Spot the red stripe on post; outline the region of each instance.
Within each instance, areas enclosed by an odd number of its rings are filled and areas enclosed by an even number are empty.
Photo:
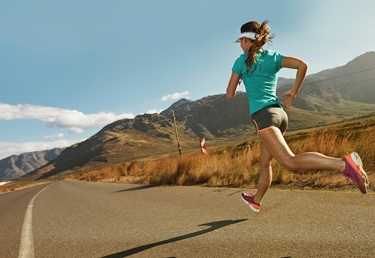
[[[207,149],[205,141],[205,139],[203,138],[198,139],[200,140],[201,149],[202,153],[207,154]]]

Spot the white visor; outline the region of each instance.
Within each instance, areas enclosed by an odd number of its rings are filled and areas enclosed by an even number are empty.
[[[240,39],[244,37],[247,38],[254,40],[256,39],[258,34],[257,34],[254,32],[243,32],[245,33],[241,33],[239,37],[235,42],[236,44],[236,42],[240,42]]]

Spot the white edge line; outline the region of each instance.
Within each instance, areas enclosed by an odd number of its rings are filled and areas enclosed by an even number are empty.
[[[49,186],[50,185],[48,185],[37,193],[31,200],[27,208],[23,224],[21,236],[21,241],[20,245],[19,258],[33,258],[34,256],[34,245],[33,241],[32,224],[32,210],[36,197]]]

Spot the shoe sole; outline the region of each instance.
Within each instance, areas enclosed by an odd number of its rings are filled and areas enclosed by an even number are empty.
[[[362,157],[359,157],[358,153],[354,152],[353,154],[352,152],[352,156],[354,156],[358,162],[359,167],[361,171],[361,175],[363,182],[362,181],[364,187],[363,188],[363,192],[362,190],[358,185],[358,187],[363,194],[367,193],[368,188],[370,181],[369,183],[368,177],[364,169],[363,168],[363,164],[361,158]],[[352,158],[354,161],[353,157]]]
[[[242,193],[241,195],[241,199],[249,206],[252,211],[258,213],[259,211],[259,210],[254,208],[250,203],[249,205],[249,202],[243,198]]]
[[[358,185],[359,190],[360,188],[361,193],[366,194],[368,190],[369,182],[368,177],[366,173],[363,168],[363,164],[360,157],[358,153],[355,152],[351,154],[351,158],[354,162],[358,164],[360,168],[362,180],[361,185],[363,182],[363,189]]]

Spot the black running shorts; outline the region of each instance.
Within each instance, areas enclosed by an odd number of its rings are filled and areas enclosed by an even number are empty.
[[[271,127],[278,127],[283,135],[286,131],[288,126],[288,117],[286,113],[280,106],[276,105],[272,105],[264,108],[258,111],[251,115],[251,118],[255,126],[257,133],[257,134],[263,130],[264,130]]]

